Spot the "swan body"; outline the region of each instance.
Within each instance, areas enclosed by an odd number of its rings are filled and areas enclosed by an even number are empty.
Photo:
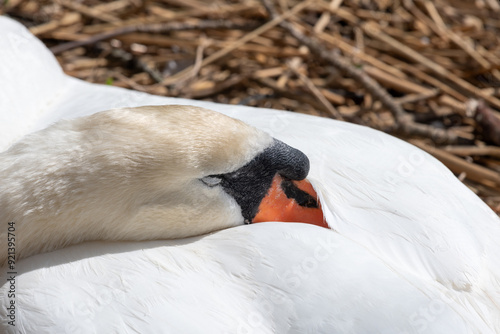
[[[50,53],[20,25],[0,16],[0,49],[8,51],[0,53],[0,91],[9,96],[2,100],[0,148],[4,152],[35,133],[62,119],[72,120],[104,110],[145,105],[193,105],[207,108],[241,120],[304,152],[312,162],[309,177],[318,192],[330,230],[303,224],[266,223],[230,228],[206,235],[183,239],[130,242],[88,242],[24,259],[16,263],[16,274],[9,274],[3,266],[0,306],[0,329],[6,333],[200,333],[500,333],[500,223],[498,217],[439,162],[417,148],[380,132],[359,126],[292,113],[153,96],[111,87],[90,84],[64,76]],[[28,84],[38,88],[28,92],[31,98],[23,97],[23,71],[32,80]],[[11,300],[15,300],[15,327],[9,324]],[[27,54],[33,53],[46,65],[39,70]],[[3,75],[18,68],[21,78]],[[14,281],[15,299],[8,297]],[[6,59],[16,59],[7,70]],[[263,144],[255,147],[254,155]]]

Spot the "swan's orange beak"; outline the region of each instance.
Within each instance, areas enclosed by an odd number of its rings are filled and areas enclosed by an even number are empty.
[[[320,203],[317,194],[311,184],[307,180],[297,181],[286,180],[277,174],[274,178],[271,186],[268,192],[260,204],[259,209],[252,222],[256,223],[270,221],[293,222],[299,222],[311,224],[327,228],[329,227],[324,218]]]

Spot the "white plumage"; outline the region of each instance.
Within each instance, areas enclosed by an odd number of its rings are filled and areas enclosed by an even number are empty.
[[[117,107],[147,105],[182,104],[202,106],[242,120],[303,151],[311,160],[310,178],[318,191],[331,230],[300,224],[268,223],[236,227],[201,237],[171,241],[129,242],[91,242],[28,258],[17,263],[16,290],[16,328],[9,325],[7,268],[2,268],[2,285],[0,292],[1,331],[10,333],[344,333],[500,333],[500,221],[494,213],[436,160],[419,149],[387,135],[364,127],[292,113],[153,96],[111,87],[90,84],[65,76],[47,49],[20,25],[0,16],[0,150],[4,150],[27,134],[44,128],[61,118],[70,119]],[[0,222],[4,230],[7,222]]]

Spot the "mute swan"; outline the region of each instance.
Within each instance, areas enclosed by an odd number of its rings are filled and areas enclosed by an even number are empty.
[[[63,121],[28,136],[0,155],[0,178],[4,180],[0,194],[0,221],[15,222],[19,236],[15,252],[17,259],[88,240],[133,240],[178,239],[198,235],[244,224],[269,220],[276,198],[287,199],[276,211],[289,210],[289,221],[308,222],[326,227],[314,195],[300,190],[309,169],[309,161],[303,153],[242,122],[201,107],[171,105],[116,109],[69,121]],[[0,249],[6,249],[7,231],[0,231]],[[100,142],[92,145],[88,140],[94,135],[100,136]],[[6,254],[0,254],[0,264],[7,260]],[[272,185],[276,195],[266,196]]]
[[[0,328],[5,333],[160,333],[171,332],[196,333],[500,333],[500,245],[500,226],[498,217],[443,166],[424,152],[385,134],[359,126],[291,113],[152,96],[110,87],[89,84],[64,76],[51,54],[20,25],[0,16],[0,79],[1,129],[0,148],[3,152],[30,133],[40,130],[61,119],[71,119],[118,107],[175,104],[194,105],[208,108],[241,120],[304,152],[312,162],[309,177],[318,192],[326,219],[332,230],[304,224],[267,223],[236,227],[189,239],[131,242],[89,242],[30,257],[16,263],[15,274],[7,274],[7,268],[2,268]],[[101,137],[95,136],[89,141],[101,143]],[[16,327],[9,324],[13,316]]]

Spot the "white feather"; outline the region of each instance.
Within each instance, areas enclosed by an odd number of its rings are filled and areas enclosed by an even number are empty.
[[[89,84],[63,75],[51,54],[20,25],[0,16],[0,107],[0,149],[5,150],[28,133],[45,128],[57,120],[75,118],[111,108],[147,105],[181,104],[202,106],[242,120],[305,152],[311,160],[310,177],[319,193],[327,220],[334,230],[327,230],[310,225],[270,223],[243,226],[192,239],[130,243],[92,242],[22,260],[16,266],[16,327],[9,326],[7,314],[9,284],[6,267],[2,268],[0,327],[4,333],[199,333],[500,333],[500,220],[486,205],[463,185],[440,163],[419,149],[387,135],[364,127],[292,113],[153,96],[112,87]]]

